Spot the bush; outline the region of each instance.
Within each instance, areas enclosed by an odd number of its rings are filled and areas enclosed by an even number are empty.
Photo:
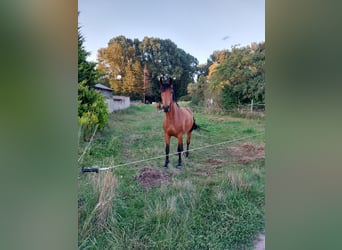
[[[192,96],[191,100],[191,104],[194,105],[200,106],[201,103],[203,103],[203,101],[200,97],[196,96]]]
[[[223,88],[222,97],[222,105],[225,110],[230,110],[236,108],[238,103],[238,99],[237,95],[233,92],[233,88],[230,86],[226,86]]]
[[[191,101],[191,96],[187,95],[183,96],[181,96],[178,101],[185,101],[183,102]]]
[[[79,83],[78,86],[78,122],[81,127],[84,140],[89,140],[92,132],[97,125],[100,130],[104,128],[108,119],[108,108],[103,96],[99,93],[89,87],[84,83]]]

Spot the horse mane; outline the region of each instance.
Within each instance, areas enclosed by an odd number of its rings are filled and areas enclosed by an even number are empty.
[[[169,83],[163,83],[161,86],[161,92],[165,91],[166,90],[170,87]]]
[[[176,100],[175,93],[176,92],[172,91],[172,98],[174,102],[175,102],[178,107],[179,107],[179,105]]]

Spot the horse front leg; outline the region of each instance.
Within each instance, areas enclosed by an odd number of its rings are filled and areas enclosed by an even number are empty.
[[[190,132],[188,132],[187,135],[187,149],[185,155],[188,159],[189,153],[189,147],[192,133]]]
[[[178,155],[179,157],[178,164],[177,168],[180,169],[182,166],[181,154],[183,151],[183,144],[182,135],[181,135],[177,137],[178,139]]]
[[[166,146],[165,147],[165,152],[166,156],[165,161],[164,168],[167,168],[168,167],[169,159],[170,143],[170,136],[165,133],[164,135],[165,139]]]

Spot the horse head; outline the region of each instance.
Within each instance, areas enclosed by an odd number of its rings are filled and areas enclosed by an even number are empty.
[[[161,105],[164,111],[165,112],[169,112],[170,110],[171,105],[174,100],[173,87],[172,77],[171,79],[170,77],[168,82],[163,81],[163,79],[161,76],[160,81],[160,89],[161,95],[162,105]]]

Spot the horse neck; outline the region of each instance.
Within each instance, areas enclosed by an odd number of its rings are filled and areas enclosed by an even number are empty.
[[[177,112],[178,112],[179,108],[177,104],[175,104],[177,103],[173,101],[170,106],[171,107],[170,111],[166,113],[166,117],[169,119],[174,119]]]

